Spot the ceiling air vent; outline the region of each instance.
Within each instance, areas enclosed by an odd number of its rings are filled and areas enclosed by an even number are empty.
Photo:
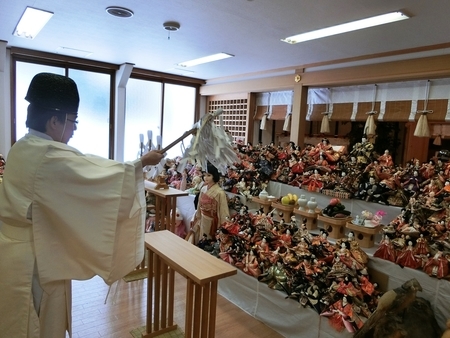
[[[124,18],[128,18],[133,16],[134,14],[132,10],[123,7],[111,6],[106,8],[106,12],[111,15],[117,17]]]

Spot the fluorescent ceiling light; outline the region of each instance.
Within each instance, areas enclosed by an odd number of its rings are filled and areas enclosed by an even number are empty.
[[[234,57],[235,56],[230,54],[224,53],[217,53],[219,54],[215,54],[208,56],[188,61],[179,63],[176,65],[183,67],[191,67],[197,65],[206,63],[220,60],[232,57]]]
[[[174,67],[175,68],[171,68],[166,71],[171,72],[176,72],[176,71],[180,72],[191,73],[195,73],[195,71],[193,70],[189,70],[184,68]]]
[[[40,31],[50,19],[54,13],[30,7],[27,7],[24,12],[21,18],[14,31],[13,35],[24,38],[34,39]]]
[[[317,30],[288,37],[280,40],[292,44],[317,39],[324,37],[330,36],[366,28],[372,27],[389,23],[406,19],[410,17],[399,11],[396,12],[394,12],[376,16],[351,22],[338,25]]]
[[[76,57],[87,57],[94,53],[87,51],[66,47],[58,47],[56,51],[59,54]]]

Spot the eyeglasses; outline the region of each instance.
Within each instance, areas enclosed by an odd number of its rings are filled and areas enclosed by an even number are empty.
[[[66,120],[75,123],[73,124],[78,124],[78,121],[77,120],[67,119]]]

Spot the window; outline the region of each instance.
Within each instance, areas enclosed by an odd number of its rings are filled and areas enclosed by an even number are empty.
[[[131,78],[127,82],[126,97],[125,134],[124,149],[124,160],[133,160],[139,157],[141,152],[140,141],[140,135],[143,134],[144,146],[148,146],[148,131],[151,131],[152,137],[152,144],[155,148],[157,144],[157,137],[160,136],[162,143],[162,149],[181,136],[192,127],[194,123],[196,88],[191,86],[170,84],[139,79]],[[191,136],[188,136],[183,142],[176,145],[167,151],[167,158],[174,158],[183,154],[182,145],[188,146]]]
[[[109,119],[110,109],[110,75],[100,73],[71,69],[69,71],[69,77],[73,79],[77,85],[80,97],[80,103],[78,113],[78,119],[77,129],[68,144],[85,153],[93,154],[108,158],[110,141],[109,136],[109,131],[110,123]]]
[[[160,115],[162,103],[162,84],[159,82],[148,81],[132,78],[128,80],[126,91],[126,112],[125,121],[124,144],[124,160],[130,161],[140,157],[140,134],[142,134],[144,139],[144,145],[148,145],[148,131],[152,131],[152,145],[156,147],[157,135],[161,135],[161,115]]]
[[[163,147],[167,146],[193,127],[194,122],[195,104],[195,88],[179,85],[165,84],[164,111],[162,141]],[[167,157],[174,158],[177,156],[181,156],[183,152],[183,145],[188,146],[192,137],[193,136],[189,136],[182,141],[182,143],[176,145],[167,151]]]

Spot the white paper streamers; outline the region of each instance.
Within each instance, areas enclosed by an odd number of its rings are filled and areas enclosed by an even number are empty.
[[[180,162],[180,166],[179,170],[183,169],[188,161],[195,163],[199,163],[203,168],[207,168],[207,162],[209,162],[213,165],[225,176],[228,167],[234,163],[239,163],[240,161],[230,142],[229,137],[224,128],[222,118],[220,115],[224,110],[219,109],[214,112],[206,115],[193,126],[197,129],[189,145],[186,149]],[[214,124],[214,119],[219,115],[219,125]]]

